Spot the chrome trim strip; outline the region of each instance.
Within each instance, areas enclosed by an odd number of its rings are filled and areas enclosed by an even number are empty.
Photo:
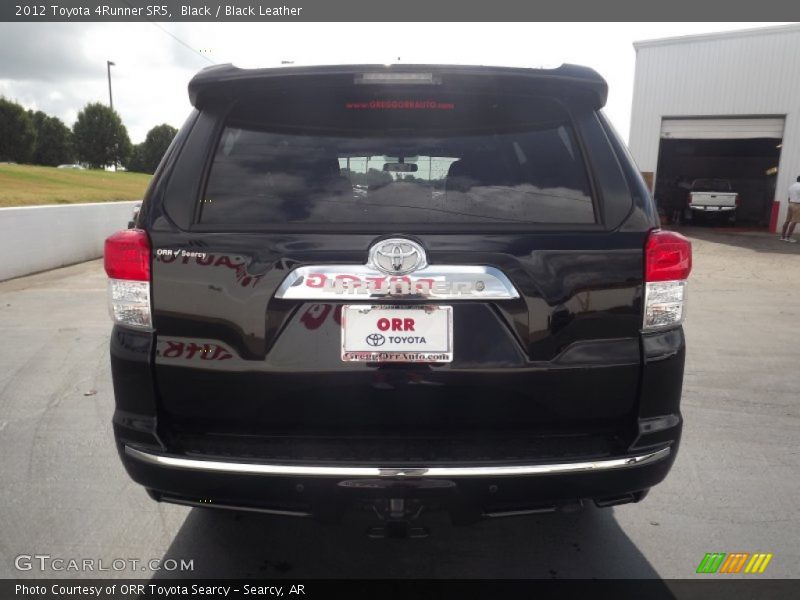
[[[146,463],[163,467],[190,470],[242,474],[321,477],[375,477],[398,478],[443,477],[494,477],[540,475],[599,471],[633,467],[653,463],[665,458],[671,453],[669,447],[644,454],[629,457],[580,462],[531,465],[445,467],[384,468],[380,467],[283,465],[233,462],[217,460],[194,459],[154,454],[126,446],[125,453],[129,456]]]
[[[227,504],[220,504],[212,502],[208,503],[193,501],[167,495],[162,495],[158,501],[174,504],[192,507],[209,508],[232,510],[240,512],[250,512],[274,515],[286,516],[302,518],[312,516],[311,513],[300,511],[295,511],[265,508],[245,506],[238,506]]]
[[[547,514],[555,512],[557,509],[555,505],[549,507],[543,508],[525,509],[519,510],[492,512],[484,512],[482,516],[489,518],[503,518],[521,516],[541,514]]]
[[[444,265],[427,266],[404,276],[391,276],[368,265],[339,265],[299,266],[289,273],[276,291],[275,298],[282,299],[317,300],[322,299],[409,299],[450,300],[456,299],[493,300],[514,299],[519,297],[519,293],[504,273],[492,266]]]

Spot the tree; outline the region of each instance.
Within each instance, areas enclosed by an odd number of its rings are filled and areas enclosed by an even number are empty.
[[[0,161],[10,161],[22,163],[30,161],[34,150],[35,132],[30,116],[21,105],[0,97]]]
[[[63,163],[74,163],[74,154],[72,144],[72,133],[60,119],[51,117],[40,111],[35,112],[29,111],[36,134],[36,139],[33,154],[33,163],[51,166],[56,166]]]
[[[143,157],[143,143],[132,145],[131,153],[129,154],[128,161],[125,166],[128,171],[139,172],[143,173],[147,172]]]
[[[73,129],[75,151],[79,160],[96,168],[126,163],[131,150],[131,143],[126,129],[117,113],[105,105],[98,103],[91,103],[86,105],[79,114]]]
[[[145,141],[137,147],[139,151],[132,155],[127,169],[149,173],[154,173],[166,151],[168,147],[177,133],[175,128],[167,124],[163,124],[152,128],[147,134]]]

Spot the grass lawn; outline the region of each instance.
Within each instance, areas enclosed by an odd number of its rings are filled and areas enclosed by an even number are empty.
[[[137,200],[142,198],[152,176],[146,174],[122,172],[109,172],[102,170],[76,170],[37,166],[0,164],[0,207],[26,206],[52,204],[67,204],[89,202],[101,202],[121,200]]]

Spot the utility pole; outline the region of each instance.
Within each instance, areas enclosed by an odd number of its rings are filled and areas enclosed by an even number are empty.
[[[113,111],[113,106],[112,89],[111,84],[110,67],[115,65],[115,63],[107,60],[108,87],[109,91],[109,101],[110,107]]]
[[[111,110],[113,111],[113,102],[110,71],[111,66],[115,66],[115,63],[107,60],[107,72],[108,78],[109,98],[109,102]],[[118,147],[115,143],[115,157],[113,167],[111,170],[115,171],[117,170],[118,162],[116,157],[117,153],[116,150]]]

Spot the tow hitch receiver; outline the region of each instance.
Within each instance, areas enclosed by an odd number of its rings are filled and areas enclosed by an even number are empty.
[[[377,499],[371,506],[372,510],[381,521],[381,525],[373,526],[368,529],[367,534],[370,538],[380,539],[385,538],[425,538],[430,533],[426,527],[412,524],[423,511],[423,505],[419,500],[403,498],[390,498],[388,499]]]

